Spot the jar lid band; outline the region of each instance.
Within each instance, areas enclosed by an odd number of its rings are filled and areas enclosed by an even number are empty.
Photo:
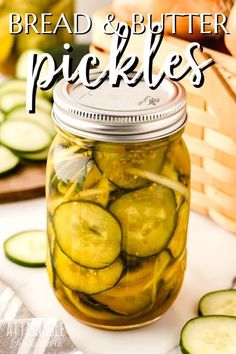
[[[164,79],[161,85],[155,90],[150,89],[143,80],[135,87],[130,87],[122,80],[119,87],[112,87],[107,79],[99,88],[92,90],[87,88],[79,81],[72,85],[67,82],[63,79],[55,86],[54,95],[53,118],[56,125],[58,125],[61,129],[74,135],[101,141],[118,142],[140,142],[160,139],[173,134],[183,128],[186,123],[187,118],[186,107],[186,92],[181,84]],[[94,80],[99,76],[100,72],[94,70],[89,79]]]

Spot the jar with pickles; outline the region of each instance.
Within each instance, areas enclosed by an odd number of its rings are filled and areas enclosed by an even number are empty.
[[[48,243],[47,266],[50,282],[58,299],[66,309],[84,323],[100,328],[120,330],[138,327],[151,323],[159,318],[173,303],[182,285],[186,264],[186,243],[189,212],[190,188],[190,163],[188,151],[182,137],[186,120],[186,92],[180,84],[165,80],[157,90],[153,91],[142,82],[135,88],[128,87],[123,81],[119,88],[112,88],[106,80],[100,89],[90,90],[78,82],[72,85],[63,80],[57,84],[54,93],[54,103],[53,116],[58,133],[51,147],[47,167],[47,221]]]
[[[16,13],[20,15],[23,20],[26,13],[31,13],[37,16],[38,19],[37,26],[40,26],[41,13],[51,13],[50,21],[54,27],[62,13],[66,16],[68,23],[73,24],[74,0],[26,0],[22,1],[16,0],[0,0],[0,24],[1,28],[0,37],[1,42],[0,61],[0,72],[13,74],[16,60],[23,51],[33,49],[38,49],[46,51],[66,42],[73,43],[73,35],[69,34],[66,28],[60,28],[56,34],[39,34],[31,29],[27,35],[23,29],[22,33],[15,35],[9,33],[9,13]]]

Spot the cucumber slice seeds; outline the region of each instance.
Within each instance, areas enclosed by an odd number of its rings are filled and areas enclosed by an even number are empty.
[[[123,243],[122,247],[123,251],[132,256],[141,257],[148,257],[159,253],[166,247],[172,236],[176,226],[177,221],[176,208],[176,202],[174,194],[171,190],[160,185],[154,185],[149,187],[140,189],[130,193],[125,194],[112,203],[110,207],[111,213],[116,216],[122,226],[123,236]]]
[[[16,264],[21,265],[27,267],[44,267],[45,265],[46,257],[47,239],[45,231],[37,230],[32,230],[28,231],[24,231],[14,235],[7,239],[4,243],[4,251],[7,258]]]
[[[215,315],[222,315],[235,316],[236,318],[236,291],[235,289],[231,289],[229,290],[224,290],[212,292],[207,294],[202,297],[199,303],[199,306],[198,311],[200,316]]]
[[[180,346],[183,354],[236,354],[236,317],[222,316],[208,316],[206,317],[201,317],[190,320],[184,327],[182,331],[181,336]]]
[[[53,223],[57,241],[64,253],[72,260],[85,267],[92,268],[103,268],[113,263],[120,253],[121,249],[121,230],[118,222],[112,215],[101,207],[90,202],[68,202],[60,205],[55,211],[53,218]]]
[[[69,289],[88,294],[95,294],[106,290],[113,287],[119,280],[121,276],[123,269],[123,263],[119,258],[109,266],[105,268],[99,269],[92,269],[83,267],[75,263],[63,253],[59,246],[55,243],[54,258],[54,264],[56,272],[59,278],[64,285],[69,288]]]

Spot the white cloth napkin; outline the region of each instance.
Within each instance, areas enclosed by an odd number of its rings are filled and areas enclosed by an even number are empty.
[[[84,354],[77,349],[71,340],[62,321],[54,318],[33,318],[32,314],[28,310],[12,289],[0,281],[0,354]]]

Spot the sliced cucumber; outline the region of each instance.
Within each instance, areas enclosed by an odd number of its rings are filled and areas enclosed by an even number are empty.
[[[171,258],[168,252],[163,251],[159,256],[140,262],[142,264],[142,268],[134,271],[129,271],[124,275],[116,286],[108,290],[95,295],[92,297],[97,301],[108,306],[112,310],[123,315],[138,315],[145,311],[150,310],[151,306],[155,303],[158,296],[157,289],[158,291],[158,284],[161,278],[163,272],[169,263]]]
[[[7,257],[13,262],[19,265],[30,267],[40,267],[45,266],[46,258],[47,242],[46,235],[45,231],[35,230],[25,231],[14,235],[5,241],[4,246],[4,250]]]
[[[147,257],[157,254],[163,250],[167,245],[172,236],[175,229],[177,220],[176,209],[176,202],[174,193],[168,188],[158,185],[152,185],[152,186],[135,191],[124,195],[111,204],[110,209],[120,222],[123,230],[123,237],[122,250],[128,254],[138,257]]]
[[[93,269],[85,268],[75,263],[63,253],[56,243],[54,251],[54,265],[58,276],[65,286],[73,290],[81,292],[88,294],[95,294],[106,290],[113,287],[119,280],[121,276],[123,270],[123,266],[122,262],[119,258],[109,266],[105,268],[101,269]]]
[[[0,125],[5,119],[5,115],[1,110],[0,113]]]
[[[129,189],[134,189],[146,186],[150,182],[144,178],[140,178],[128,173],[127,168],[134,166],[139,168],[157,173],[159,173],[162,168],[165,156],[166,146],[160,147],[157,149],[150,150],[140,149],[138,152],[134,149],[124,147],[123,150],[119,144],[117,145],[115,144],[108,146],[107,143],[99,143],[96,151],[94,156],[96,164],[102,173],[112,182],[116,185],[122,188]]]
[[[42,109],[37,107],[36,112],[33,114],[26,113],[25,106],[18,106],[14,108],[7,114],[7,120],[10,121],[15,121],[28,120],[36,123],[40,125],[47,130],[47,131],[53,138],[55,135],[55,130],[53,122],[49,113]]]
[[[86,201],[90,201],[100,205],[105,208],[107,205],[109,201],[110,189],[110,184],[108,180],[104,177],[103,176],[95,187],[85,190],[83,190],[76,194],[75,199],[77,200]]]
[[[180,345],[183,354],[236,354],[236,317],[222,316],[208,316],[193,319],[188,322],[184,327],[181,334],[181,338]]]
[[[106,308],[105,312],[104,309],[104,305],[96,304],[96,306],[84,297],[88,297],[85,295],[71,290],[61,283],[59,279],[56,281],[58,282],[60,287],[62,287],[64,293],[67,301],[75,307],[79,312],[81,314],[89,318],[105,321],[108,320],[108,321],[116,318],[114,314],[113,314]]]
[[[5,122],[1,125],[0,130],[0,139],[3,144],[12,149],[16,151],[25,152],[37,152],[45,149],[49,146],[51,142],[51,138],[49,134],[40,125],[27,121],[11,121],[9,122]]]
[[[212,292],[207,294],[202,297],[199,303],[199,315],[205,316],[210,315],[218,315],[235,316],[236,318],[236,291],[235,289],[232,289],[228,290],[224,290]]]
[[[48,156],[49,148],[45,148],[47,149],[38,152],[30,153],[22,153],[24,152],[18,153],[18,154],[21,158],[26,160],[33,161],[40,161],[38,162],[44,161],[46,160]]]
[[[142,289],[149,287],[153,282],[154,274],[155,258],[151,259],[146,259],[141,262],[140,266],[133,270],[126,270],[125,274],[121,278],[116,286],[106,291],[101,293],[101,295],[105,295],[104,298],[106,298],[106,296],[115,298],[118,303],[120,297],[132,296],[136,296],[138,292]]]
[[[17,167],[20,161],[19,157],[16,156],[12,151],[5,147],[0,145],[0,176],[7,174],[13,170]]]
[[[93,298],[100,303],[108,306],[112,310],[122,315],[139,315],[144,312],[150,309],[152,302],[152,288],[143,289],[140,287],[136,294],[128,294],[124,296],[121,296],[118,298],[109,293],[110,290],[100,294],[94,295],[93,294]]]
[[[1,109],[5,112],[7,112],[11,111],[15,107],[24,105],[25,107],[26,101],[26,95],[23,93],[12,93],[5,94],[1,96],[0,97],[0,105]],[[37,97],[36,102],[36,111],[38,107],[40,109],[41,109],[50,114],[52,107],[51,103],[46,99],[42,97]]]
[[[109,306],[110,309],[122,315],[133,315],[137,316],[144,312],[148,311],[156,302],[159,296],[158,289],[158,285],[163,272],[169,264],[171,257],[168,252],[164,251],[159,256],[140,262],[142,265],[142,269],[137,269],[133,272],[129,271],[124,275],[116,286],[99,294],[93,295],[93,298],[97,301],[105,305]]]
[[[16,64],[16,74],[17,78],[22,79],[26,79],[27,77],[28,60],[29,54],[33,51],[31,50],[25,50],[20,56]],[[43,69],[41,75],[42,76],[46,76],[48,71],[47,65],[45,66],[44,64]],[[34,49],[34,53],[40,56],[40,55],[44,54],[44,52],[38,49]]]
[[[55,283],[55,275],[52,263],[52,259],[49,245],[47,248],[46,259],[45,265],[46,265],[48,277],[49,277],[49,281],[51,286],[54,287]]]
[[[169,243],[167,248],[171,253],[174,258],[178,258],[183,252],[186,245],[187,235],[188,222],[189,214],[189,203],[185,200],[178,211],[178,219],[176,228],[172,238],[171,239]]]
[[[75,201],[61,204],[56,210],[53,217],[53,223],[58,244],[66,255],[75,262],[85,267],[92,268],[103,268],[114,262],[120,253],[121,249],[121,230],[118,222],[111,214],[99,206],[88,202],[80,202]]]
[[[94,162],[92,166],[92,167],[88,172],[85,179],[84,183],[82,187],[83,190],[92,188],[93,187],[98,183],[102,176],[101,172],[100,172]]]
[[[26,90],[26,82],[25,80],[11,79],[3,82],[0,86],[0,96],[2,96],[10,93],[10,94],[14,92],[15,93],[21,93],[25,94]]]

